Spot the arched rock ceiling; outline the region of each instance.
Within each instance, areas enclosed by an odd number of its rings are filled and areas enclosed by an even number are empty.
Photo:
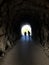
[[[13,18],[17,17],[17,18],[25,15],[30,15],[31,17],[34,13],[38,13],[41,16],[43,15],[44,12],[46,14],[46,16],[49,16],[49,3],[48,3],[48,0],[5,0],[5,1],[4,0],[2,1],[0,0],[0,5],[1,5],[1,17],[0,17],[0,20],[3,20],[4,21],[5,19],[13,20]],[[3,2],[4,1],[4,2]],[[8,18],[9,17],[9,18]]]

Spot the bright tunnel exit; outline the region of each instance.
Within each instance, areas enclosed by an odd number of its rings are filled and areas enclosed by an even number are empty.
[[[28,30],[30,33],[30,37],[32,34],[31,26],[27,24],[25,25],[23,25],[21,29],[21,34],[23,37],[25,32],[26,32],[26,36],[28,36]]]

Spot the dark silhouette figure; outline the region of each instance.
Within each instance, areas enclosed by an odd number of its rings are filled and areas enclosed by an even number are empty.
[[[30,39],[30,32],[28,31],[29,41]]]
[[[24,32],[25,38],[26,40],[26,32]]]
[[[30,38],[30,32],[28,30],[28,35]]]
[[[26,37],[26,32],[24,34]]]

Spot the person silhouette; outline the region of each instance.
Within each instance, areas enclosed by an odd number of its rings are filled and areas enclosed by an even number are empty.
[[[28,30],[28,35],[30,38],[30,32]]]
[[[30,39],[30,32],[28,31],[29,41]]]
[[[26,32],[24,32],[25,38],[26,40]]]

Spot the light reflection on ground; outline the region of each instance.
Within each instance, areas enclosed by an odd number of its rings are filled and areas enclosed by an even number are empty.
[[[31,35],[30,37],[28,36],[22,36],[21,39],[21,41],[26,41],[27,42],[32,41]]]

